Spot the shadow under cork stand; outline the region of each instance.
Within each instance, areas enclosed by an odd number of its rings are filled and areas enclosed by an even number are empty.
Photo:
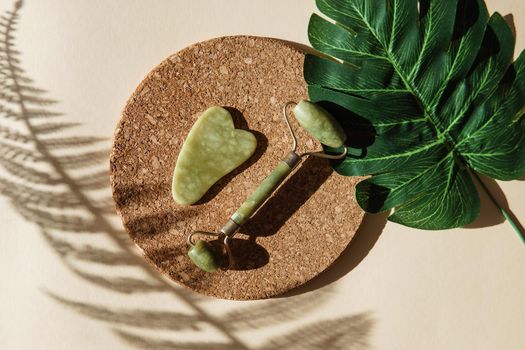
[[[190,247],[188,255],[194,264],[201,269],[208,272],[213,272],[220,268],[226,271],[234,265],[234,257],[230,248],[230,242],[241,226],[247,222],[285,180],[304,157],[311,156],[335,160],[344,158],[347,154],[347,149],[344,145],[346,134],[333,116],[320,106],[309,101],[303,100],[298,103],[288,102],[283,109],[283,115],[292,139],[292,149],[286,156],[261,183],[242,204],[218,233],[199,231],[194,231],[186,238]],[[297,153],[297,140],[288,118],[288,108],[294,106],[293,113],[299,123],[308,133],[322,144],[335,148],[344,148],[340,154],[333,155],[322,152],[313,152]],[[195,243],[193,239],[196,235],[214,237],[218,242],[219,248],[208,241],[198,239]]]

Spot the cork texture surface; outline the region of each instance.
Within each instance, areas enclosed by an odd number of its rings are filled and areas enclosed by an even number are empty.
[[[304,52],[288,43],[274,39],[243,36],[235,36],[215,39],[193,45],[169,57],[150,72],[137,88],[125,106],[115,132],[110,166],[113,197],[125,228],[133,242],[140,247],[146,259],[160,271],[175,281],[199,293],[225,299],[260,299],[279,295],[305,283],[327,268],[348,245],[363,219],[363,213],[354,199],[354,185],[359,179],[336,174],[325,159],[307,157],[268,201],[239,231],[232,243],[232,251],[236,258],[236,264],[232,270],[213,273],[203,272],[193,265],[187,256],[187,236],[194,230],[217,232],[247,197],[291,149],[291,140],[282,116],[284,103],[308,98],[303,75]],[[216,183],[196,205],[179,207],[173,200],[170,192],[173,169],[185,138],[199,114],[212,105],[223,106],[231,112],[236,128],[249,130],[255,134],[258,144],[256,152],[248,161]],[[321,146],[291,120],[298,137],[298,151],[319,150]]]

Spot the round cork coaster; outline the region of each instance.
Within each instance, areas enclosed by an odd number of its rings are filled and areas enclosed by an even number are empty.
[[[158,270],[190,289],[206,295],[228,299],[261,299],[281,294],[310,280],[328,267],[347,246],[363,219],[363,213],[354,200],[354,185],[359,179],[335,174],[326,160],[311,157],[302,162],[288,179],[238,233],[232,243],[232,250],[237,262],[233,270],[211,273],[203,272],[193,265],[187,256],[187,236],[194,230],[217,232],[248,196],[291,149],[291,140],[282,116],[284,103],[308,98],[303,74],[304,53],[290,44],[276,39],[242,36],[234,36],[215,39],[193,45],[169,57],[149,73],[129,99],[116,129],[111,159],[111,177],[113,197],[125,228],[134,242],[142,249],[144,255]],[[232,113],[236,128],[249,130],[255,134],[258,142],[256,153],[245,163],[214,185],[199,203],[191,206],[178,206],[171,197],[171,178],[178,154],[188,133],[199,114],[212,105],[224,106]],[[320,149],[320,145],[312,139],[292,119],[292,124],[297,133],[300,152]]]

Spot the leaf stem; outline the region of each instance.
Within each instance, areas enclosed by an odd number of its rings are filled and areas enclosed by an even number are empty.
[[[476,179],[490,199],[493,204],[498,208],[504,217],[518,235],[525,245],[525,231],[523,227],[512,213],[512,212],[505,210],[498,202],[481,178],[474,170],[470,173],[472,173]]]

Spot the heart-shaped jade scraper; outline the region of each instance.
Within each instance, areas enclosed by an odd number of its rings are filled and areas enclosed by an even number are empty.
[[[252,156],[256,148],[257,142],[255,136],[249,131],[235,129],[231,115],[225,108],[215,106],[207,109],[197,120],[190,131],[184,143],[177,160],[173,176],[172,191],[173,197],[177,204],[186,205],[194,204],[207,192],[209,188],[221,178],[239,166]]]

